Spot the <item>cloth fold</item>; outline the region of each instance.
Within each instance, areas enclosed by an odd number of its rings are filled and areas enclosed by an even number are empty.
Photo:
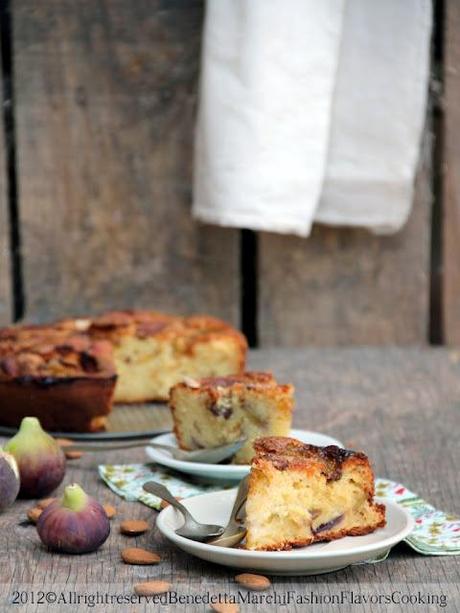
[[[193,215],[207,223],[308,236],[314,219],[328,224],[365,226],[376,232],[393,232],[402,227],[410,212],[420,139],[424,122],[429,73],[429,55],[432,13],[431,0],[389,0],[382,2],[370,0],[252,0],[221,0],[207,3],[204,33],[199,105],[195,146]]]
[[[415,530],[404,540],[411,548],[423,555],[460,555],[460,517],[438,510],[402,485],[386,479],[376,479],[376,494],[380,499],[395,502],[408,510],[415,520]],[[204,484],[186,476],[154,464],[132,464],[130,465],[99,465],[99,474],[102,480],[118,495],[128,501],[139,501],[156,510],[160,509],[161,500],[153,495],[146,492],[142,489],[143,484],[150,480],[154,480],[167,486],[173,495],[180,498],[185,498],[208,492],[233,488],[236,484],[230,484],[225,488],[218,484]],[[382,561],[386,556],[373,561]]]

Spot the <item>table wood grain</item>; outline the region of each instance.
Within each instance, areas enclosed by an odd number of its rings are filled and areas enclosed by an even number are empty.
[[[377,475],[400,481],[440,508],[460,514],[459,437],[460,391],[460,351],[438,349],[355,349],[263,350],[251,354],[251,368],[270,369],[282,380],[295,382],[297,393],[295,426],[325,432],[339,438],[348,446],[363,450],[371,456]],[[19,608],[25,611],[89,611],[87,604],[75,605],[76,595],[107,594],[131,595],[134,583],[152,578],[160,578],[171,582],[178,595],[238,593],[233,571],[203,562],[171,547],[155,529],[156,512],[139,503],[125,503],[98,480],[96,466],[103,458],[87,455],[80,460],[70,462],[65,482],[77,481],[100,501],[115,504],[119,513],[112,523],[112,535],[98,552],[82,556],[50,554],[41,546],[34,527],[23,523],[31,502],[22,501],[0,516],[0,610],[6,610],[15,590],[29,595],[29,603]],[[433,611],[440,607],[423,605],[404,606],[395,604],[330,604],[337,598],[350,598],[350,594],[389,597],[394,591],[420,598],[427,594],[446,595],[446,611],[460,611],[459,557],[424,557],[402,544],[393,550],[388,560],[379,564],[350,567],[336,573],[315,577],[274,577],[272,592],[280,598],[291,590],[298,597],[311,595],[324,604],[254,606],[243,603],[241,611]],[[120,549],[130,545],[146,547],[160,553],[162,561],[158,566],[146,567],[127,566],[120,561]],[[127,518],[146,518],[153,527],[148,534],[133,539],[119,534],[120,521]],[[161,607],[145,603],[95,606],[95,611],[153,611]],[[31,593],[37,598],[41,590],[74,599],[72,604],[31,604]],[[106,462],[139,462],[144,460],[143,450],[107,453]],[[189,605],[162,606],[160,610],[206,611],[209,607]]]

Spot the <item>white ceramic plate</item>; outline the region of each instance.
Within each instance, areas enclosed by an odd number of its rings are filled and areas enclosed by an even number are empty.
[[[151,447],[146,447],[146,452],[149,458],[160,464],[181,472],[186,473],[209,480],[240,481],[249,471],[249,465],[215,464],[196,463],[180,461],[173,458],[167,451],[157,450]],[[289,436],[310,444],[320,446],[335,445],[343,447],[341,442],[329,436],[320,433],[294,429],[290,431]],[[177,446],[177,440],[172,432],[155,437],[152,441],[162,444]]]
[[[197,542],[178,536],[174,531],[184,523],[181,514],[171,507],[164,509],[157,518],[157,525],[162,534],[170,541],[182,550],[207,561],[240,569],[260,571],[266,574],[287,575],[312,575],[336,571],[349,565],[377,557],[402,540],[413,530],[414,520],[405,509],[394,503],[386,502],[387,514],[387,526],[366,536],[347,537],[326,543],[319,543],[306,547],[280,552],[259,552],[240,549],[218,547]],[[225,525],[228,521],[237,490],[233,489],[200,495],[182,501],[197,520],[206,523]]]

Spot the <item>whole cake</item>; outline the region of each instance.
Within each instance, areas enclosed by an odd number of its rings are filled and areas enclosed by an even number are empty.
[[[177,317],[150,311],[120,311],[105,314],[93,320],[88,331],[91,337],[109,340],[113,346],[115,365],[118,377],[115,393],[115,402],[129,403],[151,401],[167,401],[171,387],[186,377],[199,377],[239,373],[244,369],[247,347],[246,339],[242,334],[222,321],[208,316]]]
[[[246,525],[247,529],[246,548],[254,550],[284,550],[307,545],[320,541],[327,541],[343,537],[367,534],[385,525],[385,506],[374,502],[374,475],[366,454],[330,446],[322,448],[306,444],[294,439],[281,437],[260,438],[254,445],[256,453],[251,468],[246,506]]]
[[[0,422],[8,426],[18,426],[24,416],[38,416],[43,427],[49,430],[62,430],[71,432],[96,431],[104,428],[107,416],[110,411],[116,380],[116,375],[113,364],[111,345],[105,341],[94,341],[86,335],[80,333],[77,322],[62,322],[55,327],[27,326],[0,330]]]
[[[262,436],[286,436],[291,428],[294,389],[292,385],[279,385],[271,373],[247,372],[240,375],[221,377],[209,377],[198,380],[186,380],[173,387],[170,394],[170,403],[174,424],[174,431],[180,447],[187,450],[212,447],[227,444],[244,437],[247,441],[234,457],[233,463],[246,464],[250,462],[254,454],[253,441]]]
[[[18,426],[23,416],[37,416],[48,430],[84,432],[103,429],[113,402],[130,402],[167,401],[170,387],[186,376],[224,375],[241,372],[244,368],[247,348],[246,339],[242,334],[220,320],[205,316],[177,317],[150,311],[121,311],[108,313],[93,319],[68,319],[44,326],[20,325],[0,329],[0,424]]]

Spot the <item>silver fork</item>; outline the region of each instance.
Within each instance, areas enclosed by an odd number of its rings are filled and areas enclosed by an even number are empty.
[[[148,446],[157,449],[167,451],[174,459],[189,462],[216,464],[234,455],[245,443],[247,439],[243,438],[229,444],[216,447],[201,449],[190,451],[185,451],[173,446],[156,443],[150,439],[138,440],[133,442],[121,443],[77,443],[69,445],[68,449],[73,451],[92,452],[108,451],[126,449]]]

